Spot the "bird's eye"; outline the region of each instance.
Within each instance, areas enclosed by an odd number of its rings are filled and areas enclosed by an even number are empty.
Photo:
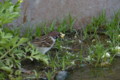
[[[54,39],[57,39],[58,37],[59,36],[54,36]]]

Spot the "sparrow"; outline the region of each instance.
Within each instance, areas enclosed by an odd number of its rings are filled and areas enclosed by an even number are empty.
[[[31,43],[37,48],[40,53],[44,54],[50,50],[54,45],[56,41],[56,39],[60,37],[63,38],[64,38],[65,34],[61,33],[62,32],[52,31],[54,32],[50,32],[50,33],[39,38],[37,36],[34,40],[33,39]]]

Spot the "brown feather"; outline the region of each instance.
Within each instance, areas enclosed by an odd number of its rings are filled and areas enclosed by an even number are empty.
[[[38,47],[50,47],[53,42],[50,37],[44,36],[43,37],[34,39],[32,42],[32,43]]]
[[[47,35],[45,35],[39,38],[38,37],[33,40],[32,43],[37,47],[50,47],[53,43],[53,39],[52,41],[51,37],[56,38],[54,37],[59,37],[60,35],[60,33],[58,32],[54,31],[52,32]]]

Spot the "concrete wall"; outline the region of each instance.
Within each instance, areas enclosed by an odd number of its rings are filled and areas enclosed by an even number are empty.
[[[120,0],[24,0],[24,2],[23,2],[21,7],[22,11],[22,16],[15,22],[18,24],[30,22],[31,23],[29,24],[34,23],[32,24],[39,23],[42,21],[50,21],[58,19],[60,19],[65,18],[63,17],[69,14],[69,13],[73,16],[75,16],[78,20],[82,22],[82,24],[87,24],[85,23],[89,22],[90,18],[93,16],[100,14],[104,8],[106,11],[108,16],[112,15],[114,11],[118,11],[116,10],[120,9]],[[15,1],[17,0],[12,0]]]

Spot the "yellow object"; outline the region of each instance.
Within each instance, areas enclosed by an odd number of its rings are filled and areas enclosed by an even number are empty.
[[[63,38],[64,38],[65,34],[64,34],[60,32],[60,37]]]
[[[120,38],[120,33],[118,36],[119,40]]]
[[[19,3],[22,3],[24,1],[22,0],[18,0]]]

